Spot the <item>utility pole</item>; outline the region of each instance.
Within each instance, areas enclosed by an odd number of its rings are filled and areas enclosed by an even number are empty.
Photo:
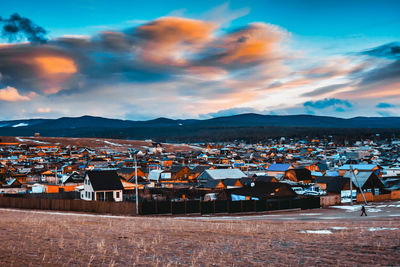
[[[352,189],[352,183],[353,185],[352,180],[352,179],[350,176],[350,203],[351,207],[353,204]],[[350,167],[351,172],[352,170],[353,176],[354,174],[351,164]]]
[[[136,215],[139,215],[139,202],[138,187],[137,170],[137,160],[136,155],[138,154],[139,150],[131,149],[129,149],[130,153],[130,157],[132,158],[132,153],[134,157],[135,167],[135,191],[136,197],[135,195],[136,205]]]
[[[358,188],[359,188],[365,204],[367,204],[367,202],[361,187],[360,186],[360,185],[356,176],[352,167],[351,165],[350,168],[354,178],[355,178],[355,180],[357,183]]]
[[[140,214],[139,213],[139,202],[138,187],[137,170],[137,162],[136,155],[137,153],[134,154],[135,168],[135,186],[136,202],[136,215]]]

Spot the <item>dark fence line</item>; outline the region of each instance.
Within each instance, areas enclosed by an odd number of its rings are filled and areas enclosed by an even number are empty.
[[[320,208],[320,201],[319,197],[309,197],[311,198],[293,199],[280,199],[229,201],[223,200],[209,201],[189,200],[177,202],[171,201],[161,201],[141,202],[139,208],[139,214],[144,215],[171,214],[192,214],[196,213],[203,214],[233,213],[250,212],[257,212],[279,210],[300,208],[301,209],[307,209]],[[0,207],[5,208],[35,209],[40,210],[47,210],[68,211],[118,215],[136,215],[136,207],[135,203],[129,202],[105,202],[68,199],[25,198],[0,196]]]
[[[207,214],[230,213],[251,212],[257,212],[279,210],[300,208],[301,209],[307,209],[320,208],[320,201],[319,197],[309,197],[311,198],[291,199],[283,199],[253,200],[231,201],[222,200],[210,201],[205,201],[191,200],[175,202],[167,201],[162,201],[142,202],[140,208],[140,213],[144,215],[157,214],[190,214],[194,213]]]

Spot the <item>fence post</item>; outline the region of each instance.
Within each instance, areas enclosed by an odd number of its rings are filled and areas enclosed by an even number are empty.
[[[241,212],[243,212],[243,200],[240,200],[241,204]]]
[[[158,202],[156,199],[155,204],[155,213],[158,214]]]
[[[184,203],[185,203],[184,208],[184,213],[186,216],[187,212],[187,202],[185,198]]]
[[[228,213],[230,213],[230,201],[228,200],[226,200],[227,210]]]
[[[202,213],[202,209],[201,200],[199,200],[199,211],[201,215]]]
[[[256,203],[257,205],[256,201],[258,200],[253,200],[254,206],[254,212],[257,212],[257,206]]]
[[[170,213],[173,214],[173,201],[170,201]]]
[[[213,200],[213,213],[215,214],[216,213],[216,209],[215,200]]]

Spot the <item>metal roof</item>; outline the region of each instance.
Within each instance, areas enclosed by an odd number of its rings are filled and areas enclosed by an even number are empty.
[[[207,173],[209,177],[215,180],[227,179],[229,178],[234,179],[238,179],[247,177],[248,176],[241,171],[242,170],[236,169],[215,169],[213,170],[206,170],[205,172]]]
[[[276,164],[271,164],[267,169],[267,171],[285,171],[289,169],[289,168],[293,166],[290,164],[284,164],[274,163]]]

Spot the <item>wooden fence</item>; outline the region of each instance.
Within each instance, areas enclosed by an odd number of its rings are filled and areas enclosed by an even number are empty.
[[[0,196],[0,207],[5,208],[35,209],[40,210],[74,211],[75,212],[85,212],[102,214],[123,215],[136,215],[136,207],[135,203],[127,202],[106,202],[90,201],[67,199],[51,199],[29,198],[25,198],[3,197]]]
[[[400,199],[400,191],[393,191],[389,194],[373,195],[373,193],[369,192],[365,192],[364,195],[367,202],[379,202],[389,200],[395,200]],[[357,196],[357,202],[362,202],[364,201],[361,193],[358,193]]]
[[[340,205],[341,203],[341,196],[339,195],[328,195],[326,196],[321,196],[320,199],[320,203],[322,207],[326,207],[336,205]]]

